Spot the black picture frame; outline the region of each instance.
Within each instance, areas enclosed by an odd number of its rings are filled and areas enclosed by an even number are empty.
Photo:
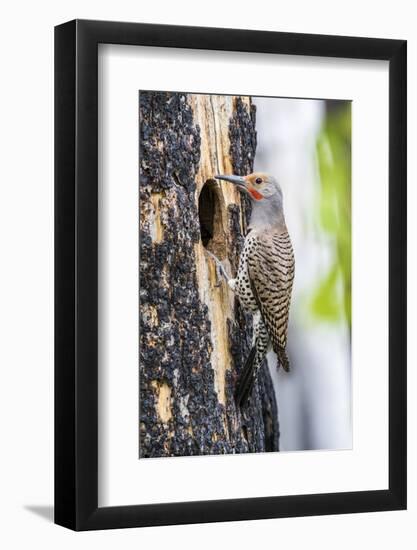
[[[301,516],[406,509],[406,41],[212,28],[205,28],[97,21],[75,20],[55,27],[55,523],[76,530],[85,530]],[[97,346],[98,324],[98,131],[98,43],[202,49],[232,51],[380,60],[389,61],[389,488],[384,490],[286,496],[112,507],[98,507],[98,353]]]

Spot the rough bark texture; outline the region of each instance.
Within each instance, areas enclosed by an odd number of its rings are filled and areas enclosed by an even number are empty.
[[[140,117],[140,457],[148,457],[278,451],[279,433],[275,397],[268,369],[264,366],[254,390],[251,402],[243,414],[236,408],[233,395],[237,377],[249,351],[252,339],[252,323],[223,279],[217,277],[215,265],[206,249],[221,259],[229,274],[235,276],[249,205],[242,204],[240,194],[229,184],[219,184],[213,177],[215,173],[246,174],[252,171],[256,146],[255,111],[249,98],[150,92],[140,92]]]

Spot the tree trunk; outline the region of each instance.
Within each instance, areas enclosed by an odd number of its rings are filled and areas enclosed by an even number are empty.
[[[235,276],[249,208],[232,185],[213,180],[215,174],[246,174],[252,171],[256,146],[255,109],[248,97],[215,96],[157,92],[140,92],[140,404],[140,457],[151,457],[277,451],[279,439],[278,414],[272,383],[266,363],[261,370],[249,404],[242,414],[235,404],[234,392],[238,375],[250,350],[252,338],[252,318],[242,308],[223,278],[218,276],[210,251],[220,259],[231,277]]]

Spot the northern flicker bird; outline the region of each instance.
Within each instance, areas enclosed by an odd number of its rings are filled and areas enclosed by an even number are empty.
[[[288,323],[295,264],[292,245],[286,226],[283,209],[283,197],[281,188],[275,178],[265,173],[253,173],[245,177],[237,176],[215,175],[216,179],[224,180],[233,184],[251,199],[252,211],[242,253],[240,257],[236,279],[229,279],[228,284],[237,295],[243,307],[254,314],[254,342],[238,382],[235,396],[238,406],[243,407],[250,395],[259,369],[270,346],[276,352],[278,361],[285,371],[289,371],[289,362],[286,351]]]

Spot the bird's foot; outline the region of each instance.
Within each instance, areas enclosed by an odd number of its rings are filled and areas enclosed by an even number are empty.
[[[235,279],[230,279],[226,282],[228,282],[228,285],[233,292],[235,292],[237,280]]]
[[[221,286],[221,281],[222,277],[229,283],[230,279],[223,265],[219,259],[212,253],[208,250],[206,249],[207,254],[214,260],[216,268],[216,277],[217,281],[215,285],[217,287]]]

